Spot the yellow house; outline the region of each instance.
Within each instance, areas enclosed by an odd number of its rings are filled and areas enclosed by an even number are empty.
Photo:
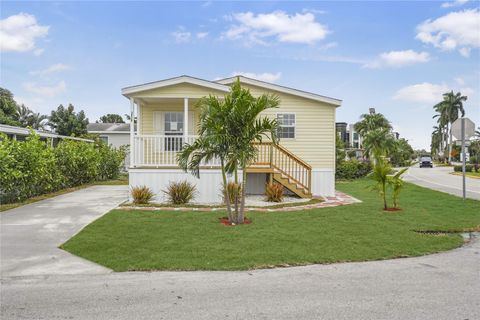
[[[270,110],[263,115],[278,119],[280,144],[276,146],[266,142],[257,145],[259,151],[257,160],[248,170],[247,187],[246,192],[252,194],[263,194],[266,182],[274,180],[284,185],[287,190],[301,197],[322,196],[335,196],[335,109],[341,105],[341,100],[240,76],[214,81],[205,80],[184,75],[179,77],[123,88],[121,93],[130,100],[132,120],[135,116],[138,123],[135,130],[131,125],[130,140],[130,186],[146,185],[155,192],[157,201],[164,201],[162,190],[172,181],[188,180],[197,186],[198,194],[196,200],[200,202],[213,203],[221,201],[221,189],[222,181],[218,161],[212,161],[202,165],[199,179],[179,169],[175,159],[184,142],[190,143],[195,140],[199,116],[196,103],[199,99],[210,94],[221,97],[229,92],[231,84],[238,79],[243,86],[249,89],[255,97],[265,93],[273,93],[280,98],[279,108]]]

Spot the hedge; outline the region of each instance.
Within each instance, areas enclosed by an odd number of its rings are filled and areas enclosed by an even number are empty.
[[[350,180],[359,178],[364,177],[370,173],[372,169],[371,163],[368,161],[360,161],[353,159],[352,160],[342,161],[337,164],[336,171],[335,176],[336,174],[336,179],[343,179]]]
[[[470,164],[466,164],[465,167],[465,171],[468,172],[472,172],[474,168],[474,166]],[[457,172],[462,172],[462,165],[455,165],[454,167],[454,171]]]
[[[79,185],[97,180],[104,180],[117,178],[126,154],[126,148],[112,148],[100,141],[92,143],[70,140],[63,140],[54,149],[48,141],[41,141],[37,134],[32,133],[23,141],[17,141],[9,138],[5,135],[0,135],[0,204],[22,201],[31,197],[58,190]]]

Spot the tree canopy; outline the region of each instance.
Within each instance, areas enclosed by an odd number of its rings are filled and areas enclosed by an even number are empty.
[[[125,123],[125,122],[121,115],[117,114],[108,114],[101,116],[97,122],[106,123]]]
[[[74,106],[70,103],[66,109],[63,105],[59,106],[56,111],[52,111],[49,120],[48,124],[54,129],[56,133],[63,135],[72,136],[79,136],[87,133],[87,126],[89,122],[85,115],[83,110],[77,113],[74,110]]]

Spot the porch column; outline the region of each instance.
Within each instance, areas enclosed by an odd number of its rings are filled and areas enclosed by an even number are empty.
[[[137,116],[136,119],[137,117],[136,129],[137,127],[136,134],[136,135],[140,135],[141,133],[141,124],[140,117],[141,109],[142,105],[141,102],[137,102],[137,108],[136,112]]]
[[[188,131],[189,133],[188,124],[188,118],[189,120],[188,111],[188,99],[186,96],[184,99],[184,129],[183,127],[184,133],[184,141],[188,143],[189,143],[188,138]]]
[[[130,98],[130,167],[134,167],[135,165],[134,152],[135,147],[134,146],[134,133],[135,115],[134,111],[135,107],[134,108],[135,103],[133,98]]]

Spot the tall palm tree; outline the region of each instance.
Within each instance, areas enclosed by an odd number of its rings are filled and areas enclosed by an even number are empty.
[[[388,129],[392,129],[390,122],[386,118],[383,114],[379,113],[375,113],[371,114],[361,114],[361,120],[354,124],[355,129],[362,137],[368,132],[372,130],[383,128]]]
[[[434,106],[435,111],[439,114],[433,117],[439,117],[439,124],[447,122],[447,130],[449,138],[448,145],[448,162],[451,163],[452,142],[453,138],[452,133],[451,126],[454,121],[458,119],[460,113],[462,118],[466,113],[463,106],[463,102],[467,100],[467,96],[462,96],[460,92],[455,93],[451,91],[443,94],[443,101],[442,101]]]
[[[32,112],[30,116],[27,119],[27,126],[28,126],[34,129],[40,130],[44,130],[46,125],[47,125],[48,116],[38,113]]]

